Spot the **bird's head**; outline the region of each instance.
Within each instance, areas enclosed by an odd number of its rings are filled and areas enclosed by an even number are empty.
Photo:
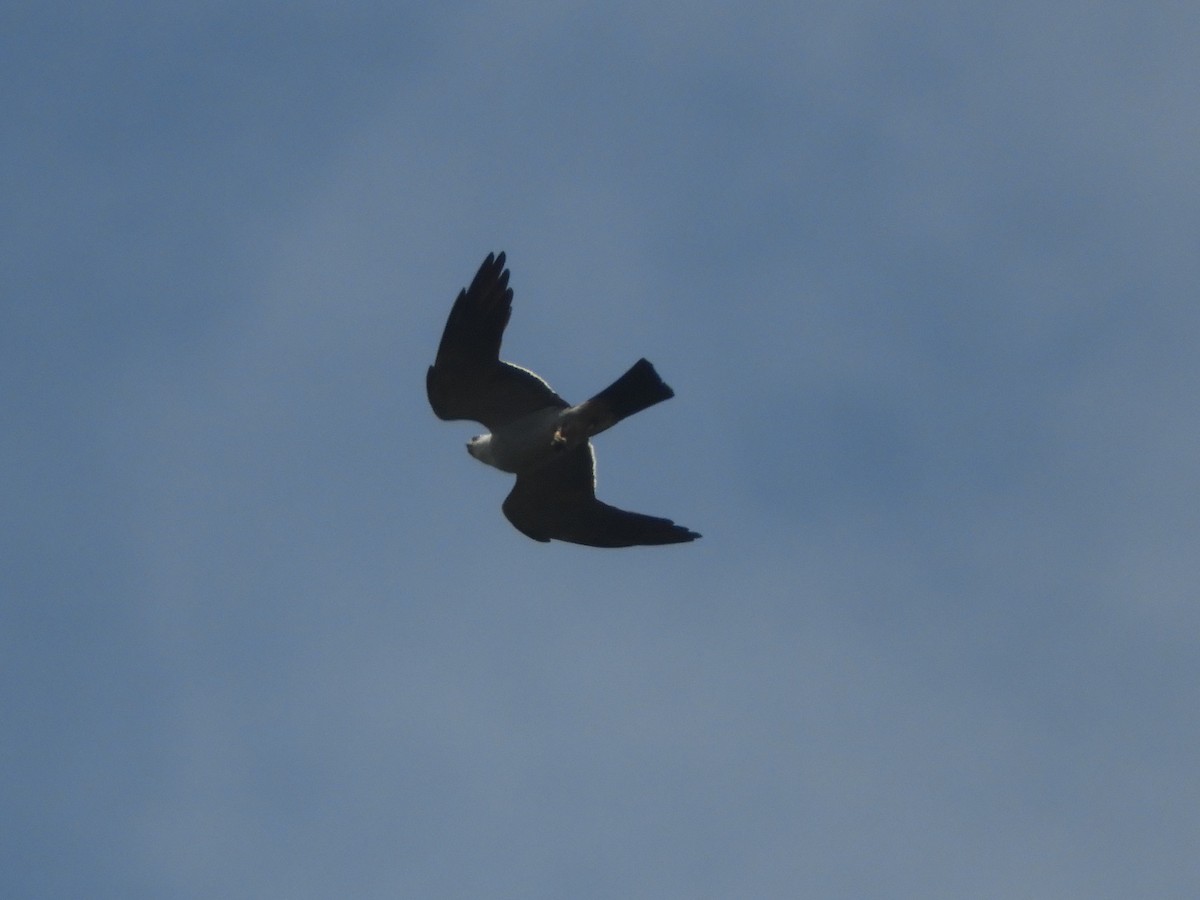
[[[485,434],[473,437],[469,440],[466,446],[468,452],[471,456],[484,463],[491,464],[492,457],[491,434]]]

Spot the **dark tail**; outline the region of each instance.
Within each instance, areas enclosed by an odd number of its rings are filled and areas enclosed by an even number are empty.
[[[583,406],[595,415],[593,427],[588,429],[590,434],[595,434],[638,412],[674,396],[673,390],[663,382],[651,363],[643,357],[623,375],[612,384],[586,402]]]

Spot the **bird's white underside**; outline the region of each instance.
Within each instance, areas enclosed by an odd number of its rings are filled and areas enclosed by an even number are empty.
[[[537,468],[551,461],[568,448],[560,444],[556,446],[555,436],[564,422],[569,421],[575,408],[561,409],[554,407],[547,407],[508,423],[494,432],[473,438],[467,445],[468,452],[478,460],[506,472],[516,474]]]

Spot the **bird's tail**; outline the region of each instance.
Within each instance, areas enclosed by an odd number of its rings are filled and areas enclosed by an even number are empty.
[[[627,417],[674,396],[673,390],[663,382],[651,363],[643,357],[616,381],[582,405],[582,409],[587,411],[586,419],[590,420],[592,426],[587,429],[590,436],[599,433]]]

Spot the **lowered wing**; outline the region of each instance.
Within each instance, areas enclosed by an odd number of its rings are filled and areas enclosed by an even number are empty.
[[[668,544],[692,541],[701,536],[668,519],[622,510],[599,501],[595,496],[594,455],[590,444],[586,444],[565,452],[561,459],[530,472],[518,475],[515,486],[503,503],[503,513],[517,529],[532,539],[545,542],[552,539],[599,547],[619,547]]]

